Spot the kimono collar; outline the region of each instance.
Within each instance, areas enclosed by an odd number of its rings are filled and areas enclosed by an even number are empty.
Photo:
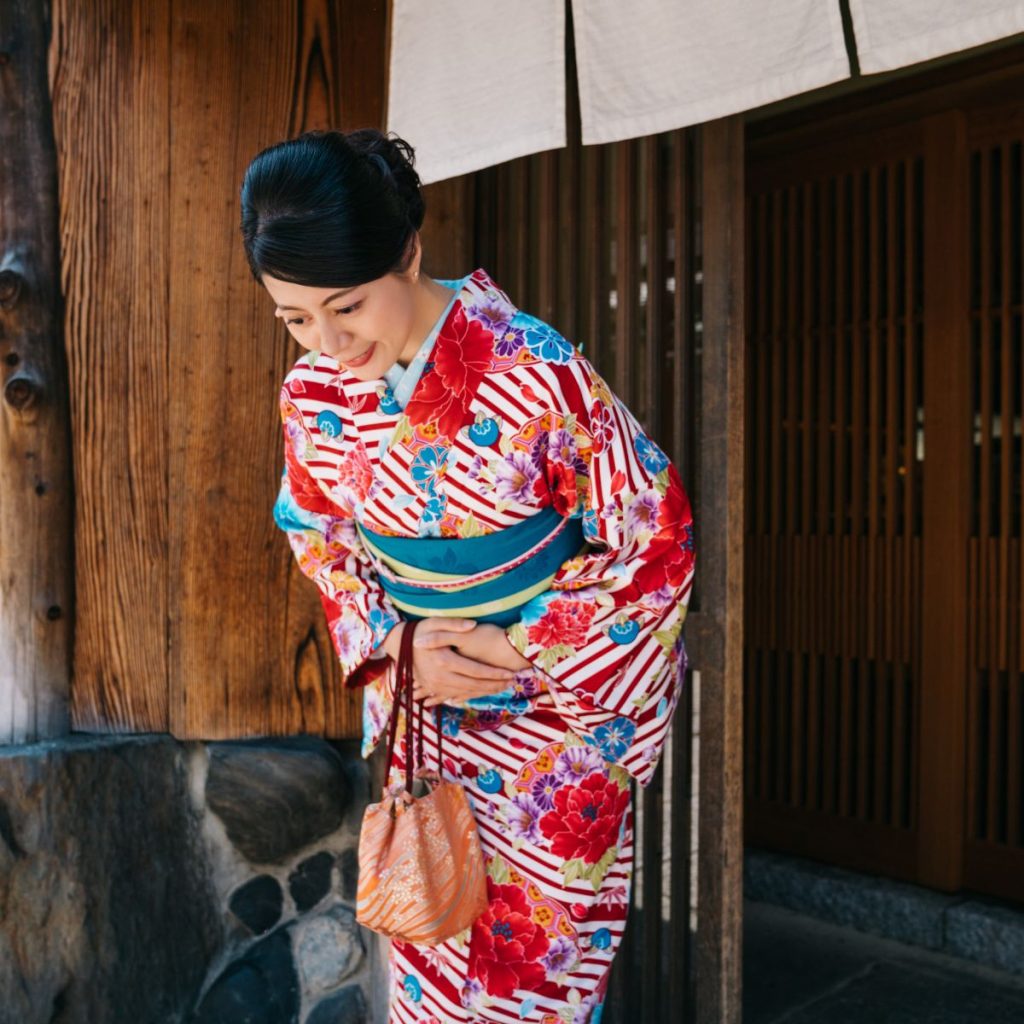
[[[407,367],[403,367],[397,361],[383,374],[390,390],[392,399],[403,410],[423,372],[430,354],[441,331],[447,323],[456,303],[462,299],[466,283],[472,275],[468,275],[462,279],[452,280],[437,279],[439,284],[454,290],[454,294],[418,349],[416,354]]]

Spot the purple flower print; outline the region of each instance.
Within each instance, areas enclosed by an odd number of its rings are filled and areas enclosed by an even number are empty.
[[[577,961],[577,951],[574,943],[565,936],[559,936],[552,941],[546,954],[541,959],[550,976],[569,971]]]
[[[603,770],[605,766],[604,760],[595,748],[588,746],[569,746],[556,758],[554,773],[560,782],[574,785],[593,772]]]
[[[539,471],[527,453],[515,449],[498,463],[496,474],[496,491],[499,498],[527,502],[531,495],[534,482],[539,478]]]
[[[525,334],[520,328],[506,327],[504,331],[495,333],[495,354],[502,358],[506,358],[515,354],[525,344]]]
[[[532,783],[530,792],[537,804],[545,810],[549,810],[553,807],[554,799],[554,794],[559,785],[557,777],[551,773],[546,773],[537,776]]]
[[[333,631],[340,660],[344,666],[353,665],[361,659],[361,642],[366,632],[366,628],[360,619],[343,614],[335,622]]]
[[[502,335],[508,328],[510,322],[515,313],[514,307],[503,301],[499,296],[489,297],[487,301],[476,303],[469,307],[468,314],[473,318],[478,320],[494,333],[496,339]]]
[[[460,1000],[463,1007],[474,1009],[481,1009],[483,1002],[484,988],[482,982],[476,978],[467,978],[463,983],[460,990]]]
[[[472,481],[478,480],[481,475],[485,464],[483,457],[479,455],[475,455],[472,460],[467,472],[468,479]]]
[[[538,844],[543,840],[538,825],[539,819],[544,812],[530,794],[524,793],[519,793],[507,804],[507,816],[509,827],[514,837],[522,838],[531,843]]]
[[[558,462],[571,467],[579,472],[583,471],[587,466],[577,449],[577,442],[570,432],[560,427],[558,430],[553,430],[548,438],[548,459],[552,462]]]
[[[525,698],[536,696],[541,690],[539,678],[535,670],[529,668],[517,671],[513,678],[511,686],[515,694],[520,697]]]
[[[635,496],[628,506],[626,513],[626,521],[627,529],[633,534],[642,531],[656,532],[658,528],[657,518],[661,502],[659,494],[653,490],[645,490]]]

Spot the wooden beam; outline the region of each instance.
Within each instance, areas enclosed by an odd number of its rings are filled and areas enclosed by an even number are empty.
[[[700,405],[697,414],[699,437],[695,515],[699,617],[701,659],[692,661],[700,681],[700,697],[696,992],[696,1020],[704,1024],[738,1024],[741,1018],[742,936],[742,742],[744,399],[744,144],[741,114],[706,123],[700,128],[702,209],[702,341],[699,361]]]
[[[918,713],[920,752],[920,801],[917,809],[918,879],[921,884],[954,892],[963,882],[966,777],[968,544],[971,504],[971,447],[972,443],[968,277],[965,267],[969,250],[968,204],[969,198],[966,114],[952,109],[925,120],[924,241],[924,311],[923,382],[925,414],[925,470],[923,480],[923,508],[921,700]]]
[[[62,325],[56,159],[47,72],[49,6],[41,0],[10,0],[0,22],[0,364],[3,382],[0,410],[0,743],[31,742],[67,733],[73,610],[73,527],[69,400]]]

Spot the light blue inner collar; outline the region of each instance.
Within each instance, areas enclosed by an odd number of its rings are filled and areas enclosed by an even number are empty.
[[[461,295],[464,286],[471,274],[461,279],[453,280],[435,279],[443,286],[454,289],[454,293],[446,308],[437,320],[419,348],[413,359],[406,368],[396,361],[384,374],[384,378],[390,389],[396,403],[403,411],[424,369],[441,328],[447,319],[455,302]]]

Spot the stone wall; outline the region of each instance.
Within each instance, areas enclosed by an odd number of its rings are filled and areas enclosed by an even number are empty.
[[[123,737],[74,734],[57,741],[0,749],[0,1024],[382,1024],[386,1019],[386,951],[380,939],[354,921],[358,829],[372,790],[370,766],[359,758],[356,744],[301,737],[203,743],[180,742],[164,734]]]

